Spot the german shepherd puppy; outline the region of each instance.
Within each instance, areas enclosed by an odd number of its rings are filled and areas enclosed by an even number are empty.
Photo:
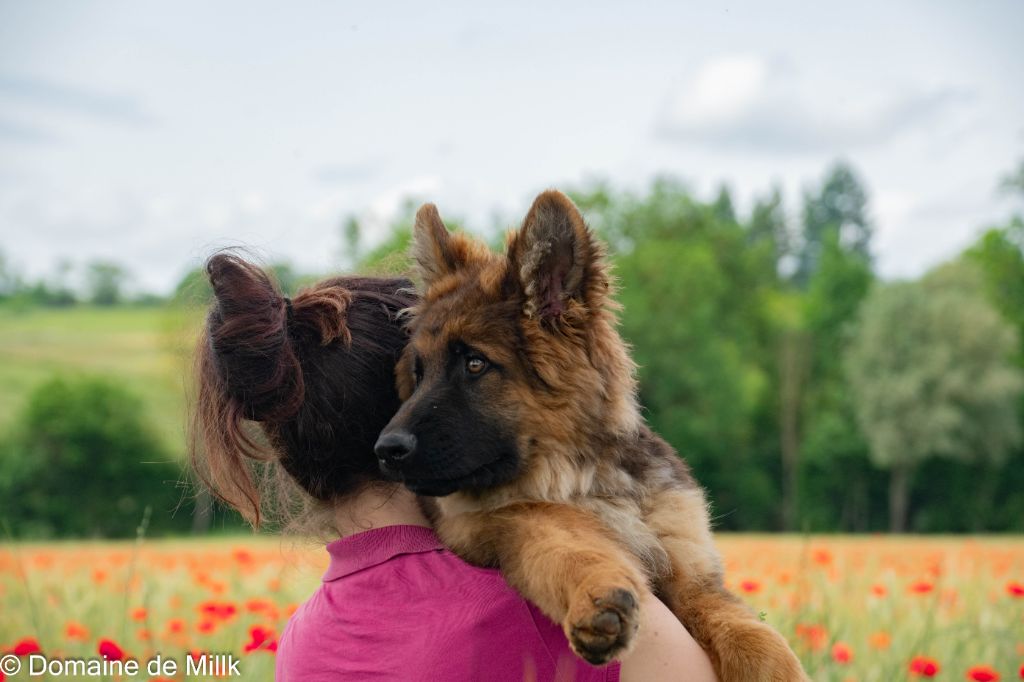
[[[432,511],[440,538],[466,561],[483,566],[500,566],[508,582],[562,627],[576,654],[596,665],[626,653],[637,630],[640,591],[653,588],[706,650],[721,681],[807,679],[786,641],[723,587],[722,562],[713,542],[705,494],[675,451],[646,425],[638,409],[634,362],[616,329],[612,281],[604,250],[569,197],[551,190],[536,199],[519,230],[509,235],[504,256],[463,234],[449,233],[433,204],[424,205],[415,216],[413,255],[424,285],[420,302],[410,312],[410,341],[396,368],[397,382],[404,404],[379,437],[375,449],[383,470],[420,495],[437,498]]]

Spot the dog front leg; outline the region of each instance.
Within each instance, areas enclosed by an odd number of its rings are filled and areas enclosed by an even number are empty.
[[[638,627],[640,593],[648,587],[637,561],[613,539],[608,529],[592,514],[573,506],[541,502],[511,504],[493,511],[464,513],[438,520],[438,531],[443,540],[458,554],[468,561],[482,565],[499,565],[507,581],[553,620],[561,624],[574,651],[582,658],[593,664],[604,664],[628,650]]]

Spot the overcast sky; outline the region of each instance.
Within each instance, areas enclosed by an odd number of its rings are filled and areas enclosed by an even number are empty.
[[[304,269],[325,272],[338,265],[341,216],[354,213],[382,226],[408,195],[437,202],[443,212],[486,228],[497,214],[511,221],[523,214],[536,191],[604,176],[618,186],[641,189],[658,173],[678,174],[706,197],[723,181],[732,186],[741,209],[778,182],[796,214],[801,190],[817,181],[832,159],[847,158],[859,170],[871,194],[878,268],[887,277],[914,276],[966,246],[983,225],[1004,218],[1010,207],[995,191],[998,180],[1024,156],[1024,2],[850,2],[604,3],[485,3],[205,2],[47,2],[0,0],[0,247],[28,276],[47,274],[59,260],[115,259],[130,267],[140,287],[162,292],[218,245],[247,243],[269,259],[288,258]]]

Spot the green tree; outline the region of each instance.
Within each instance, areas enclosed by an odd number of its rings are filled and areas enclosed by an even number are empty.
[[[14,265],[8,259],[5,252],[0,249],[0,299],[9,298],[19,293],[23,286],[21,277]]]
[[[967,259],[979,268],[985,292],[991,302],[1009,323],[1016,329],[1019,343],[1016,358],[1017,365],[1024,368],[1024,215],[1019,209],[1002,225],[989,228],[967,252]],[[1024,448],[1018,448],[1009,462],[998,471],[984,471],[986,477],[992,481],[993,496],[1000,501],[986,520],[991,529],[1024,529],[1024,496],[1017,494],[1024,486]],[[1014,172],[1004,180],[1002,187],[1006,192],[1024,200],[1024,160]],[[1024,399],[1019,403],[1018,416],[1020,423],[1024,424]],[[945,520],[947,525],[956,518]]]
[[[869,218],[867,192],[852,167],[843,162],[838,162],[829,170],[819,192],[805,194],[801,237],[794,280],[801,287],[807,286],[818,268],[824,251],[830,242],[837,242],[844,251],[858,256],[866,261],[870,261],[870,246],[873,229]]]
[[[783,327],[778,342],[780,362],[777,380],[782,398],[783,514],[785,528],[833,528],[843,523],[862,530],[866,522],[868,480],[865,470],[866,449],[855,419],[840,361],[849,340],[859,307],[873,278],[870,255],[871,228],[866,190],[851,167],[840,161],[828,171],[818,191],[805,193],[799,239],[790,240],[787,258],[793,257],[796,269],[791,279],[799,315]]]
[[[97,305],[113,305],[122,301],[124,293],[123,289],[128,279],[128,273],[123,267],[115,263],[104,261],[96,261],[89,264],[86,271],[86,286],[88,300]]]
[[[792,239],[786,217],[781,190],[776,186],[769,195],[755,200],[747,226],[748,240],[750,247],[756,249],[764,249],[766,256],[772,258],[776,273],[782,267],[792,248]]]
[[[354,216],[348,216],[342,221],[341,230],[342,249],[340,260],[345,268],[349,268],[360,262],[362,255],[362,227],[358,219]]]
[[[962,267],[941,270],[919,282],[899,283],[875,288],[863,307],[861,324],[847,358],[848,376],[857,416],[869,443],[872,462],[890,472],[889,499],[890,529],[894,532],[906,531],[911,488],[915,472],[928,458],[945,457],[967,461],[1001,461],[1021,439],[1021,428],[1015,405],[1024,386],[1022,372],[1007,361],[1016,344],[1015,333],[970,283],[971,277]]]
[[[154,529],[187,528],[191,517],[186,511],[173,518],[172,514],[181,499],[177,484],[183,472],[165,451],[144,416],[140,399],[108,379],[88,378],[58,378],[40,385],[30,396],[0,463],[0,518],[6,518],[20,536],[132,536],[146,506],[153,506]]]
[[[993,304],[1018,331],[1024,333],[1024,218],[1015,215],[1005,226],[989,229],[968,252],[968,256],[981,270],[986,292]],[[1024,345],[1019,355],[1024,361]]]
[[[175,287],[172,299],[175,303],[191,306],[205,306],[211,301],[213,293],[204,267],[196,267],[187,271]]]
[[[1002,186],[1006,191],[1024,196],[1024,160],[1021,160],[1018,164],[1017,168],[1005,177],[1003,181]]]

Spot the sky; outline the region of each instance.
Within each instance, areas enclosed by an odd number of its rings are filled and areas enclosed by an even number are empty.
[[[109,2],[0,0],[0,250],[28,277],[47,276],[62,261],[114,260],[128,267],[137,289],[163,293],[220,246],[245,245],[268,261],[289,260],[303,270],[329,274],[344,261],[340,224],[348,214],[360,217],[372,244],[409,199],[429,201],[478,230],[519,221],[537,192],[605,179],[617,187],[641,192],[660,173],[678,176],[706,199],[728,184],[741,211],[778,185],[795,219],[802,191],[813,188],[836,158],[853,163],[870,193],[877,270],[886,278],[914,277],[959,252],[987,225],[1004,220],[1012,207],[996,186],[1024,155],[1024,4],[1018,0],[963,2],[659,2],[451,3],[245,2]]]

